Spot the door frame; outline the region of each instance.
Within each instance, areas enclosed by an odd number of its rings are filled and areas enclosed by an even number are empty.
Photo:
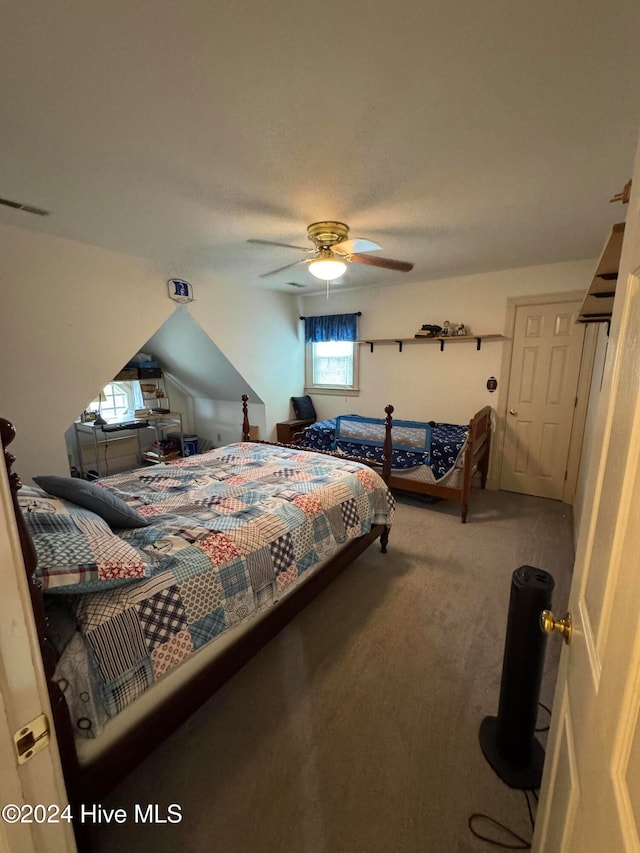
[[[68,803],[54,729],[50,734],[50,744],[24,764],[18,765],[13,736],[21,727],[44,712],[51,722],[52,716],[19,538],[5,464],[0,450],[0,577],[3,583],[3,591],[0,600],[0,767],[0,804],[58,805],[61,809]],[[0,830],[0,849],[24,853],[46,850],[52,853],[72,853],[76,848],[72,826],[65,819],[55,823],[2,823]]]
[[[492,455],[490,482],[498,490],[503,461],[506,427],[506,414],[510,388],[516,316],[519,307],[576,301],[581,302],[584,297],[584,291],[557,292],[528,296],[508,297],[505,324],[505,334],[506,340],[503,346],[500,374],[503,380],[499,383],[494,440],[495,451]],[[586,325],[576,393],[577,399],[572,426],[567,462],[567,476],[563,488],[562,501],[571,505],[576,490],[588,403],[590,385],[596,351],[597,331],[591,323]]]

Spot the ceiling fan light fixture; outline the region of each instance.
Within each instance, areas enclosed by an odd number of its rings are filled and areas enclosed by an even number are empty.
[[[346,264],[343,261],[331,258],[330,259],[320,258],[309,263],[309,270],[316,278],[327,281],[335,280],[344,274],[347,268]]]

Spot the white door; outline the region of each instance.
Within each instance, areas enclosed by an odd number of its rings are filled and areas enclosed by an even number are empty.
[[[51,719],[47,690],[41,666],[32,614],[4,463],[0,452],[0,576],[2,583],[0,598],[0,805],[57,805],[62,808],[67,802],[55,739],[50,747],[38,752],[26,764],[18,765],[13,740],[14,733],[44,712]],[[13,823],[0,817],[0,849],[19,853],[65,853],[76,849],[70,824],[64,820],[58,823]],[[43,814],[39,812],[35,816],[39,822]],[[45,816],[54,817],[53,809]],[[23,812],[24,817],[29,817],[29,812]]]
[[[575,322],[580,306],[577,302],[517,306],[508,396],[500,489],[561,500],[568,466],[568,457],[585,328]]]
[[[598,412],[595,439],[602,452],[595,456],[588,478],[593,493],[580,528],[570,605],[575,628],[572,643],[563,650],[554,707],[533,849],[550,853],[593,853],[640,850],[640,276],[640,227],[639,218],[640,148],[634,178],[634,193],[627,216],[627,228]]]

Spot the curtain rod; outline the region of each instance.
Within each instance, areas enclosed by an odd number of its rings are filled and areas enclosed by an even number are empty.
[[[361,316],[362,314],[362,312],[346,312],[349,313],[353,313],[357,316]],[[299,319],[301,320],[305,320],[308,319],[304,316],[300,316]],[[336,316],[334,315],[317,315],[320,316]]]

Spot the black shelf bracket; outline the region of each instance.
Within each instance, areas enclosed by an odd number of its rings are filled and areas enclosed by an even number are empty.
[[[372,341],[366,341],[370,346],[370,352],[373,353],[374,351],[374,342]]]
[[[403,350],[403,341],[401,340],[397,340],[395,341],[398,345],[400,354]]]
[[[440,352],[443,352],[444,348],[445,341],[442,338],[440,341]]]
[[[477,351],[480,351],[481,349],[481,344],[482,340],[481,337],[477,337],[476,340],[476,345]]]

